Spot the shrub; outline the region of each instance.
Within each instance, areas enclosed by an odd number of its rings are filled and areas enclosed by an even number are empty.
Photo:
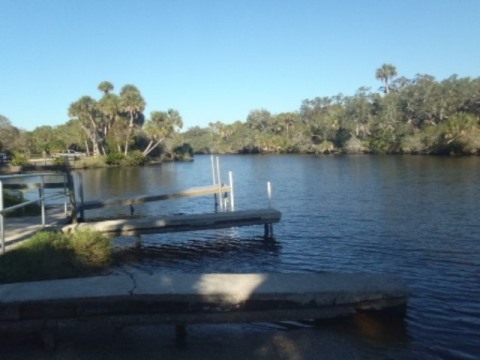
[[[27,157],[23,154],[18,152],[15,152],[14,151],[13,156],[11,163],[14,166],[26,166],[30,165]]]
[[[122,162],[123,164],[131,166],[142,165],[144,165],[147,161],[147,159],[140,150],[135,150],[128,154],[124,160]]]
[[[0,257],[0,282],[10,282],[31,281],[85,276],[98,273],[105,269],[111,263],[112,255],[111,240],[102,234],[94,231],[83,231],[72,234],[42,231],[25,241],[19,246]]]
[[[183,143],[182,145],[175,147],[173,151],[177,158],[182,159],[189,159],[193,158],[194,154],[194,152],[192,146],[188,143]]]
[[[66,160],[65,157],[56,157],[53,161],[53,165],[62,166],[63,166],[66,164]]]
[[[335,147],[333,143],[329,141],[325,140],[326,141],[322,141],[317,147],[317,152],[323,154],[328,154],[332,153],[335,149]]]
[[[108,165],[120,165],[120,164],[125,157],[124,155],[118,152],[113,152],[115,153],[109,153],[105,158],[105,163]]]

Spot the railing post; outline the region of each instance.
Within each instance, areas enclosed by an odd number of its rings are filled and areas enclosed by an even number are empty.
[[[68,211],[68,204],[67,206],[68,200],[67,201],[68,197],[67,182],[67,176],[64,172],[63,176],[64,188],[64,214],[66,215]]]
[[[80,199],[80,217],[81,221],[84,221],[85,217],[84,216],[84,203],[83,184],[83,177],[81,173],[80,172],[76,175],[78,175],[78,191]]]
[[[229,177],[230,195],[230,203],[231,211],[234,211],[235,207],[234,198],[234,190],[233,179],[233,175],[232,171],[229,171]]]
[[[216,173],[215,168],[214,155],[211,155],[212,176],[213,178],[213,186],[216,186]],[[217,200],[218,194],[214,194],[214,201],[215,213],[217,210],[218,203]]]
[[[45,207],[45,190],[44,185],[45,187],[44,181],[44,177],[42,174],[41,178],[40,189],[41,208],[42,226],[44,229],[46,224]]]
[[[216,158],[216,172],[217,178],[218,192],[218,196],[219,200],[220,210],[223,211],[223,202],[222,191],[221,187],[222,187],[221,181],[220,166],[220,161],[218,155]]]
[[[3,184],[1,180],[0,183],[0,233],[1,247],[1,251],[3,255],[5,252],[5,241],[4,222],[4,216],[2,211],[3,209]]]

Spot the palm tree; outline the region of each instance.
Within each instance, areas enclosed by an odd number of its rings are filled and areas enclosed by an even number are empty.
[[[170,109],[166,112],[161,112],[157,111],[151,112],[150,120],[145,124],[145,133],[149,139],[149,143],[143,152],[143,156],[147,156],[151,152],[166,139],[175,133],[179,129],[183,128],[183,122],[178,110]]]
[[[389,84],[389,80],[396,76],[397,75],[397,71],[395,67],[393,65],[389,64],[383,64],[381,67],[376,70],[376,79],[381,81],[385,83],[385,94],[388,94],[390,89]]]
[[[126,85],[121,89],[120,96],[120,107],[121,111],[128,115],[129,121],[127,135],[124,152],[125,156],[128,155],[128,149],[131,136],[132,136],[134,125],[143,121],[144,120],[143,113],[146,103],[141,94],[139,90],[133,85]]]
[[[114,88],[113,84],[107,81],[103,81],[98,85],[97,89],[102,92],[106,95],[110,93]]]
[[[73,118],[78,120],[81,127],[92,143],[93,147],[93,155],[97,157],[100,153],[100,144],[102,140],[102,136],[99,132],[98,115],[97,102],[89,96],[84,96],[77,101],[71,104],[68,111],[68,115]]]

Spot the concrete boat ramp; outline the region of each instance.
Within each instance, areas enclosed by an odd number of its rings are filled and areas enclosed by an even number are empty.
[[[176,324],[178,338],[184,337],[186,324],[209,323],[254,322],[311,319],[322,319],[350,315],[360,311],[396,309],[405,310],[409,292],[406,284],[398,278],[388,275],[359,273],[247,274],[131,274],[0,285],[0,332],[40,332],[51,337],[63,327],[87,323],[97,325],[117,326],[147,324]]]

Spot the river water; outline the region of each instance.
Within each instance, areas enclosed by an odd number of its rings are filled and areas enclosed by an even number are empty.
[[[361,341],[360,358],[443,358],[475,359],[480,357],[480,224],[478,211],[480,202],[480,157],[456,158],[413,156],[374,156],[228,155],[219,157],[223,182],[228,182],[228,170],[233,172],[236,209],[266,208],[270,205],[282,212],[282,221],[274,226],[275,240],[263,240],[263,226],[186,233],[142,235],[142,249],[136,249],[128,270],[147,272],[320,272],[325,271],[390,273],[404,278],[412,289],[406,318],[402,323],[359,318],[324,326],[341,341]],[[135,168],[96,169],[83,171],[85,199],[90,200],[144,194],[166,193],[213,183],[210,156],[196,156],[193,162],[163,164],[158,166]],[[167,201],[136,206],[135,215],[199,213],[214,211],[213,196]],[[129,214],[129,209],[110,209],[110,215]],[[267,197],[267,180],[272,184],[272,200]],[[92,211],[86,217],[105,216],[105,212],[99,213]]]

